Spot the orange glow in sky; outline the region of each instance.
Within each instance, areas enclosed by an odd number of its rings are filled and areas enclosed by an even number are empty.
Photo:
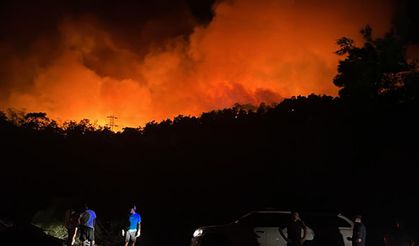
[[[206,26],[196,25],[193,33],[186,37],[180,37],[167,40],[166,44],[146,51],[146,56],[141,56],[121,44],[121,38],[105,28],[97,18],[90,16],[64,18],[56,25],[60,35],[53,48],[47,38],[40,38],[33,46],[32,54],[24,58],[11,58],[8,64],[14,75],[8,78],[10,84],[23,84],[12,88],[9,94],[0,101],[1,109],[23,109],[28,112],[46,112],[50,118],[61,121],[87,118],[102,125],[108,122],[107,116],[114,115],[118,116],[117,125],[135,127],[153,120],[158,121],[180,115],[198,115],[202,112],[231,106],[236,103],[249,103],[254,104],[279,102],[283,98],[299,95],[320,94],[337,95],[337,89],[332,83],[339,57],[334,54],[337,39],[343,36],[359,38],[359,30],[369,23],[377,34],[387,31],[391,20],[391,11],[372,11],[378,5],[385,5],[384,1],[348,1],[344,0],[328,1],[234,0],[220,2],[214,6],[214,19]],[[39,59],[48,49],[56,49],[45,64],[39,66]],[[27,71],[31,71],[32,76],[25,76]]]

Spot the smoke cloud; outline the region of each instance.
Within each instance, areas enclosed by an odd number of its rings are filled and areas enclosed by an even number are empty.
[[[12,108],[25,110],[29,112],[46,112],[50,117],[61,121],[88,118],[103,125],[107,123],[106,115],[117,115],[119,126],[137,126],[153,120],[157,121],[179,115],[197,115],[205,111],[231,106],[236,103],[249,103],[254,104],[280,102],[282,98],[313,93],[336,95],[337,90],[332,83],[339,57],[334,54],[336,40],[345,35],[359,40],[359,29],[369,23],[378,36],[388,30],[391,23],[392,7],[390,1],[332,0],[311,1],[307,0],[230,0],[217,2],[213,7],[213,18],[208,22],[199,21],[186,4],[177,4],[162,10],[158,9],[147,16],[132,18],[129,5],[120,11],[128,11],[126,16],[109,20],[113,7],[99,12],[92,5],[69,13],[66,9],[59,9],[49,22],[28,33],[14,34],[11,29],[26,30],[18,20],[3,20],[2,29],[8,31],[6,36],[0,40],[0,53],[4,58],[0,70],[0,109]]]

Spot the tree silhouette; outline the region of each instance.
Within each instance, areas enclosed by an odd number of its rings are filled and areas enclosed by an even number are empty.
[[[29,113],[25,114],[24,118],[23,118],[21,123],[22,127],[31,129],[36,130],[43,130],[48,128],[53,129],[59,128],[56,122],[57,121],[51,120],[47,117],[47,114],[42,112],[37,112],[39,113]]]
[[[344,60],[340,61],[338,67],[338,72],[333,81],[336,86],[340,87],[339,94],[343,99],[364,102],[373,101],[383,96],[395,97],[399,100],[403,100],[400,93],[407,84],[412,87],[413,79],[417,78],[410,75],[417,72],[414,71],[415,64],[407,60],[406,53],[406,47],[392,30],[382,38],[373,38],[371,27],[367,26],[361,31],[364,43],[362,47],[357,47],[352,39],[345,37],[341,38],[336,42],[341,48],[335,53],[341,56],[346,56]]]
[[[69,121],[64,123],[63,128],[66,134],[69,135],[82,135],[93,132],[96,130],[95,126],[91,123],[89,119],[83,119],[78,123],[74,121]]]

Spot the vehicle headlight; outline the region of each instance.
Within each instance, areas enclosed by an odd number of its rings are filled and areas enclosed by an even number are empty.
[[[193,237],[198,237],[202,235],[203,234],[203,230],[201,229],[196,229],[193,234]]]

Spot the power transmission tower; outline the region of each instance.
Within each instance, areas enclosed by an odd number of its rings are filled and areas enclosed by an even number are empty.
[[[106,125],[111,129],[109,130],[113,131],[114,128],[119,126],[115,124],[115,120],[119,118],[113,115],[111,115],[106,117],[109,119],[109,124]]]

